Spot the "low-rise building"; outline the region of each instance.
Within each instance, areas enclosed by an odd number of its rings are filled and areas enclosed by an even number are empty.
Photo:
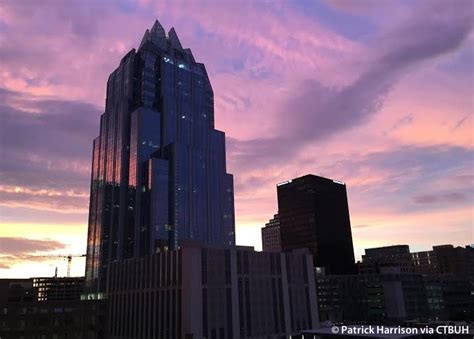
[[[378,273],[385,268],[396,267],[403,273],[438,274],[453,274],[457,276],[465,276],[474,277],[474,247],[470,246],[460,247],[455,247],[452,245],[445,245],[433,246],[433,249],[429,251],[411,252],[408,245],[394,245],[375,248],[366,249],[361,262],[358,263],[358,272],[362,274],[369,274]]]
[[[398,269],[403,273],[414,273],[414,267],[410,250],[408,245],[395,245],[393,246],[388,246],[376,248],[365,249],[365,253],[362,257],[362,262],[358,264],[358,272],[364,274],[369,274],[380,273],[382,270],[394,268]]]
[[[0,338],[5,339],[62,338],[78,339],[87,338],[103,338],[105,334],[103,327],[105,323],[105,305],[103,301],[80,301],[80,290],[78,286],[82,285],[84,278],[54,278],[6,279],[0,279]]]
[[[379,274],[351,275],[317,275],[316,283],[320,321],[330,321],[336,323],[349,323],[353,322],[366,323],[394,323],[401,320],[421,318],[427,315],[427,304],[422,275],[417,274],[393,272],[386,272]]]
[[[33,278],[33,287],[36,288],[37,292],[38,301],[54,301],[79,300],[84,288],[84,277],[41,277],[37,278]]]
[[[416,272],[424,274],[452,274],[458,276],[465,276],[474,277],[474,248],[471,246],[459,247],[455,247],[452,245],[441,245],[439,246],[434,246],[431,251],[416,252],[412,253],[412,258]]]

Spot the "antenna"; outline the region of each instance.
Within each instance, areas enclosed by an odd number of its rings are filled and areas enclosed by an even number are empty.
[[[72,255],[68,255],[67,258],[68,263],[67,264],[67,275],[68,279],[70,277],[71,265],[72,259]]]

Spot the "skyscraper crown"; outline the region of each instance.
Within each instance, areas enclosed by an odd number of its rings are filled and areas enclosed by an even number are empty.
[[[183,48],[174,27],[170,29],[167,36],[163,27],[157,19],[151,29],[147,29],[141,41],[139,49],[143,49],[149,41],[163,50],[175,49],[179,50],[183,52],[194,62],[194,58],[190,49],[188,48]]]

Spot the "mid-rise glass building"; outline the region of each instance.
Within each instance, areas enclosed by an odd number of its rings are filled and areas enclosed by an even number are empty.
[[[107,84],[107,95],[105,111],[100,118],[100,135],[93,141],[93,154],[86,271],[86,285],[91,294],[104,291],[109,263],[114,261],[151,255],[167,248],[176,249],[182,240],[190,239],[207,245],[231,245],[235,244],[234,223],[233,178],[226,171],[225,133],[214,129],[214,113],[213,92],[204,64],[196,62],[190,49],[183,48],[173,27],[167,34],[157,20],[151,30],[146,31],[138,50],[133,49],[123,57],[118,68],[110,75]]]

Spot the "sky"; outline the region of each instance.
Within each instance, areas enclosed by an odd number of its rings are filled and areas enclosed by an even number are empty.
[[[261,248],[260,228],[277,212],[276,183],[310,173],[344,181],[347,186],[355,254],[359,259],[365,248],[397,244],[409,244],[412,251],[425,250],[440,244],[466,245],[474,243],[474,158],[473,139],[474,39],[473,1],[379,1],[375,0],[221,1],[180,1],[0,0],[0,277],[52,276],[57,266],[59,275],[66,275],[66,261],[61,255],[85,253],[87,229],[92,141],[99,132],[99,116],[104,111],[106,80],[129,49],[137,48],[145,31],[158,18],[166,30],[175,28],[183,46],[191,48],[197,61],[205,64],[214,90],[216,127],[227,133],[227,170],[234,175],[237,243]],[[72,275],[84,275],[84,258],[73,258]]]

